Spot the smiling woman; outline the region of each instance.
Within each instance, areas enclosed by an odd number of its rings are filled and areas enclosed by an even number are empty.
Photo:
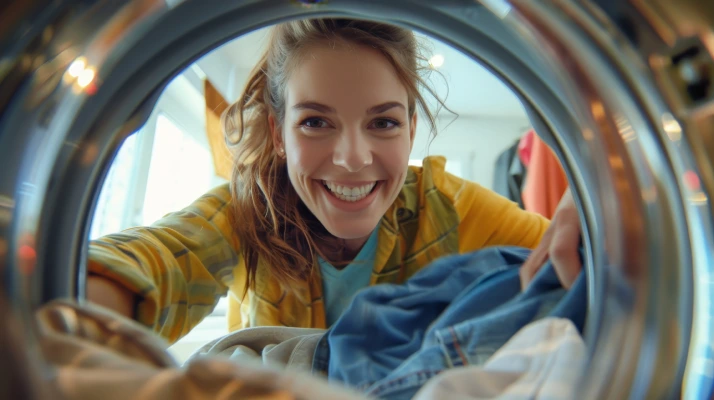
[[[421,108],[433,133],[435,122],[420,90],[430,93],[421,72],[428,72],[416,38],[411,31],[374,22],[339,20],[311,20],[279,25],[271,32],[270,46],[249,80],[244,98],[227,111],[225,120],[227,135],[240,138],[235,147],[237,161],[232,192],[236,205],[237,233],[241,241],[249,273],[246,285],[250,287],[259,257],[275,267],[274,275],[286,283],[307,278],[318,254],[335,264],[349,262],[366,241],[399,193],[406,178],[408,159],[415,136],[417,107]],[[285,228],[291,235],[270,234],[270,241],[255,228],[266,225]],[[264,212],[253,212],[250,207],[258,194],[268,201]],[[370,188],[368,195],[358,199],[360,192],[352,193],[360,187]],[[289,185],[281,174],[269,170],[287,171]],[[266,120],[271,140],[266,143]],[[276,164],[272,154],[279,155]],[[329,191],[330,186],[340,191]]]
[[[231,183],[212,190],[184,210],[170,214],[148,227],[136,228],[92,242],[89,249],[89,299],[121,311],[150,326],[173,342],[188,332],[211,311],[218,298],[230,291],[228,317],[230,331],[249,326],[279,325],[322,328],[334,324],[358,291],[372,284],[404,281],[438,257],[500,244],[535,248],[548,226],[548,220],[518,208],[516,204],[472,182],[447,173],[444,158],[426,158],[419,167],[409,165],[418,122],[435,134],[435,120],[422,94],[436,95],[426,83],[425,74],[431,71],[412,31],[383,23],[346,19],[312,19],[279,24],[271,30],[266,51],[249,77],[243,94],[226,111],[222,120],[227,138],[232,144],[235,163]],[[111,284],[117,287],[113,300]]]
[[[338,43],[335,49],[317,44],[303,50],[306,55],[303,62],[292,72],[286,86],[286,114],[283,122],[270,118],[275,147],[290,149],[286,154],[290,180],[297,193],[311,212],[333,236],[345,239],[345,246],[352,251],[359,249],[399,194],[407,173],[408,159],[414,139],[416,126],[416,114],[414,108],[408,110],[410,96],[391,64],[379,51],[364,47],[356,47]],[[324,189],[330,185],[339,189],[338,193]],[[362,196],[361,186],[369,187],[370,191]]]

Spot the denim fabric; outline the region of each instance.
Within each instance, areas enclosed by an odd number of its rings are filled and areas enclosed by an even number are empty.
[[[493,247],[469,254],[446,257],[436,261],[401,285],[379,285],[367,288],[357,294],[345,313],[325,335],[316,348],[313,370],[327,374],[330,380],[341,382],[375,397],[395,399],[411,398],[427,380],[446,369],[466,365],[481,365],[519,330],[531,322],[548,316],[571,319],[578,330],[582,331],[587,310],[586,283],[582,273],[568,292],[562,288],[550,263],[542,268],[525,291],[520,290],[519,268],[531,252],[526,249],[511,247]]]

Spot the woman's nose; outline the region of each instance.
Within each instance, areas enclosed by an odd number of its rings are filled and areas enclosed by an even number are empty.
[[[371,145],[367,136],[362,132],[358,130],[347,131],[342,132],[335,146],[333,154],[333,163],[344,168],[350,172],[356,172],[367,166],[371,165],[373,161],[373,157]]]

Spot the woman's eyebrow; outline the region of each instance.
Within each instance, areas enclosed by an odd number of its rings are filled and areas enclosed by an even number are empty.
[[[301,102],[291,107],[295,110],[312,110],[327,114],[337,112],[334,108],[317,102],[307,101],[305,102]]]
[[[367,110],[367,114],[377,114],[385,112],[393,108],[394,108],[398,107],[406,110],[405,106],[401,103],[400,102],[392,101],[393,102],[388,102],[378,105],[374,106]]]
[[[317,102],[309,101],[301,102],[291,107],[295,110],[312,110],[327,114],[336,112],[335,108]],[[377,114],[385,112],[393,108],[399,108],[406,109],[406,107],[400,102],[393,101],[380,104],[372,107],[367,110],[367,114]]]

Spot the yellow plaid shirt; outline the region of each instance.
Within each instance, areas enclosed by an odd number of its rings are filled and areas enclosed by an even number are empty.
[[[246,273],[239,242],[230,224],[232,210],[229,186],[225,184],[209,192],[181,211],[169,214],[151,226],[134,228],[90,242],[88,270],[116,282],[140,296],[134,318],[173,342],[188,332],[212,311],[220,297],[229,295],[229,327],[230,331],[250,326],[325,327],[325,313],[319,272],[311,281],[297,284],[288,291],[272,279],[268,267],[259,263],[256,275],[256,287],[242,299]],[[379,224],[377,251],[370,284],[402,282],[436,258],[450,254],[467,252],[494,245],[515,245],[533,248],[538,244],[549,223],[546,218],[519,209],[515,203],[475,183],[461,179],[444,171],[445,159],[441,157],[427,157],[421,167],[411,167],[400,195]]]

